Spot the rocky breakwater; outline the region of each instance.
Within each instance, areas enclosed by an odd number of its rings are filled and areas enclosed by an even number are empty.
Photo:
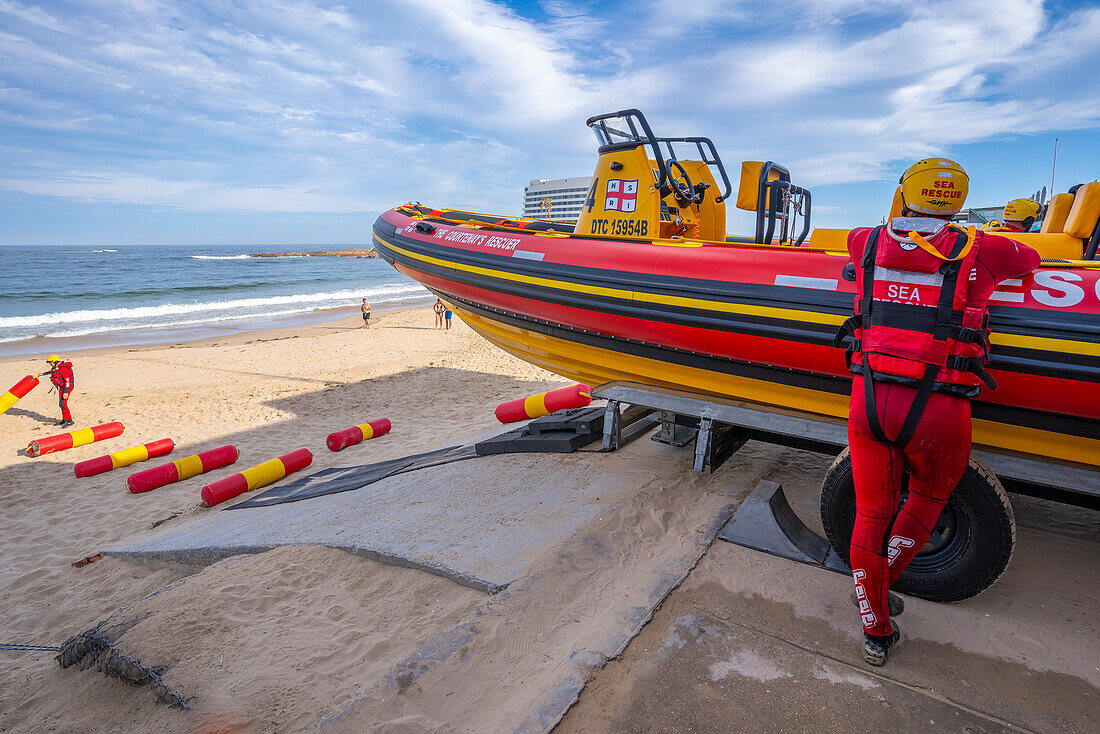
[[[379,257],[375,250],[373,248],[369,249],[325,250],[311,252],[287,252],[255,253],[250,256],[254,257],[344,257],[367,258],[375,258]]]

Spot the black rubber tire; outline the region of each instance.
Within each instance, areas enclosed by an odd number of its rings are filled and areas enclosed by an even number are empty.
[[[942,514],[935,534],[891,588],[902,593],[939,602],[959,601],[977,595],[995,582],[1008,566],[1014,549],[1016,533],[1015,519],[1007,493],[995,475],[979,460],[971,458],[968,469],[952,494]],[[845,448],[829,468],[822,486],[820,510],[822,524],[829,542],[845,563],[849,563],[849,550],[855,515],[855,497],[849,449]]]

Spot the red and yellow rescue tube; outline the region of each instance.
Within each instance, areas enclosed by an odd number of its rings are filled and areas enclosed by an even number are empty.
[[[234,445],[226,445],[132,474],[126,481],[127,490],[131,493],[142,493],[233,464],[239,458],[239,450]]]
[[[384,435],[390,431],[392,426],[389,419],[383,418],[331,433],[327,438],[327,446],[329,450],[335,452],[360,443],[366,440]]]
[[[312,462],[312,454],[308,449],[302,448],[212,483],[203,487],[200,494],[204,504],[210,507],[235,497],[245,492],[262,487],[277,481],[290,474],[309,466]]]
[[[7,391],[0,396],[0,414],[2,414],[17,402],[24,397],[35,387],[39,384],[38,377],[31,375],[27,375]]]
[[[32,441],[27,448],[27,452],[30,456],[35,457],[119,436],[124,432],[124,425],[119,422],[112,422],[63,434],[56,435]]]
[[[112,453],[76,464],[74,468],[76,477],[89,477],[146,460],[171,453],[175,445],[172,439],[165,438]]]
[[[544,416],[564,409],[584,407],[591,403],[591,387],[583,384],[577,384],[503,403],[496,408],[495,415],[502,424]]]

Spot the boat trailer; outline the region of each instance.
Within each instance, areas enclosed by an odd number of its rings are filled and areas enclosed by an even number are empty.
[[[603,451],[615,450],[659,424],[659,429],[653,440],[682,447],[694,440],[694,470],[712,473],[750,439],[835,456],[844,452],[848,444],[846,423],[838,418],[792,412],[724,398],[615,380],[594,388],[591,395],[607,400],[603,424]],[[721,539],[848,575],[850,569],[827,540],[808,528],[790,506],[779,484],[765,481],[758,484],[720,534]],[[1031,457],[975,449],[971,456],[981,461],[1006,489],[1020,494],[1100,510],[1100,470],[1081,465],[1070,465]]]

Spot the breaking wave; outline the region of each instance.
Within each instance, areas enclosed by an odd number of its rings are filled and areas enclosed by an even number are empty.
[[[85,309],[25,316],[0,317],[0,342],[15,341],[39,337],[76,336],[111,331],[146,328],[159,328],[263,317],[291,315],[321,309],[356,306],[361,298],[368,298],[373,303],[384,303],[428,295],[428,290],[415,283],[371,285],[363,288],[314,293],[222,300],[193,303],[173,303],[151,306],[108,309]]]

